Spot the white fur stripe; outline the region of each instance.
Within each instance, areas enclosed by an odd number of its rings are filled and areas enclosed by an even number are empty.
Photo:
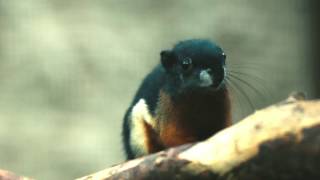
[[[131,115],[131,125],[130,142],[132,148],[133,146],[133,150],[138,154],[136,155],[143,155],[148,153],[147,144],[146,146],[148,136],[145,133],[145,129],[144,124],[145,122],[154,127],[155,123],[155,122],[150,113],[149,112],[148,107],[144,99],[140,99],[138,103],[132,108]]]

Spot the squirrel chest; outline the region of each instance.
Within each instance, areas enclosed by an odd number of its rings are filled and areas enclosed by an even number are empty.
[[[229,99],[227,92],[219,92],[219,94],[194,94],[184,95],[187,97],[180,97],[184,99],[173,101],[166,93],[161,90],[159,97],[159,102],[155,117],[155,121],[161,144],[162,143],[165,147],[170,147],[196,141],[203,140],[207,138],[219,130],[222,129],[230,124],[230,113],[228,112],[229,104],[228,105]]]

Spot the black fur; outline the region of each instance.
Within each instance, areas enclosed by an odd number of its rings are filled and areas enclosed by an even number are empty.
[[[160,89],[164,91],[174,100],[178,100],[188,94],[208,94],[216,92],[215,96],[224,96],[222,89],[226,88],[223,83],[224,77],[225,56],[221,48],[215,44],[207,40],[194,39],[196,40],[189,40],[180,42],[171,50],[165,50],[160,53],[161,59],[161,64],[157,65],[146,77],[143,81],[125,115],[123,125],[123,139],[125,151],[128,159],[135,158],[135,153],[130,146],[130,132],[131,128],[130,115],[133,107],[141,98],[145,99],[150,112],[154,117],[156,113]],[[199,82],[198,75],[200,71],[207,68],[212,69],[213,84],[209,87],[199,87]],[[200,135],[202,139],[209,136],[204,129],[204,133]],[[199,128],[205,128],[205,125],[199,123]],[[206,99],[206,95],[201,96],[197,99]],[[218,118],[227,118],[222,115]],[[211,108],[206,108],[208,112]],[[221,129],[223,127],[217,127],[217,129]],[[217,101],[217,103],[222,103],[224,102]]]
[[[127,157],[127,159],[131,159],[134,158],[134,152],[132,152],[132,150],[130,146],[130,122],[129,116],[131,111],[133,107],[141,98],[145,99],[146,102],[148,106],[149,110],[152,115],[155,115],[156,106],[158,99],[160,89],[164,87],[165,81],[165,73],[164,69],[161,65],[157,65],[151,73],[146,76],[139,88],[130,106],[126,112],[124,119],[123,126],[123,141],[125,150]]]

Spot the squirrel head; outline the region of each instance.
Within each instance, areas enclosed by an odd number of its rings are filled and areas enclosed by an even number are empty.
[[[168,89],[174,93],[184,93],[196,91],[217,91],[225,88],[224,80],[226,73],[226,69],[225,64],[226,56],[222,49],[216,44],[207,40],[195,39],[180,42],[174,46],[174,48],[170,50],[165,50],[160,53],[161,57],[161,63],[165,70],[167,75]]]

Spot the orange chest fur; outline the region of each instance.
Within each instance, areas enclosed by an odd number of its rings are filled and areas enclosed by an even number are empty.
[[[192,102],[188,102],[180,104],[174,104],[170,98],[164,92],[160,92],[158,107],[155,118],[159,139],[163,146],[170,147],[188,143],[197,141],[202,140],[217,131],[223,128],[228,126],[230,119],[229,113],[230,107],[222,108],[221,110],[222,112],[217,111],[217,113],[223,113],[226,115],[221,115],[213,116],[216,114],[209,112],[214,110],[215,107],[211,105],[203,109],[204,108],[199,106],[197,110],[196,103],[194,108]]]

